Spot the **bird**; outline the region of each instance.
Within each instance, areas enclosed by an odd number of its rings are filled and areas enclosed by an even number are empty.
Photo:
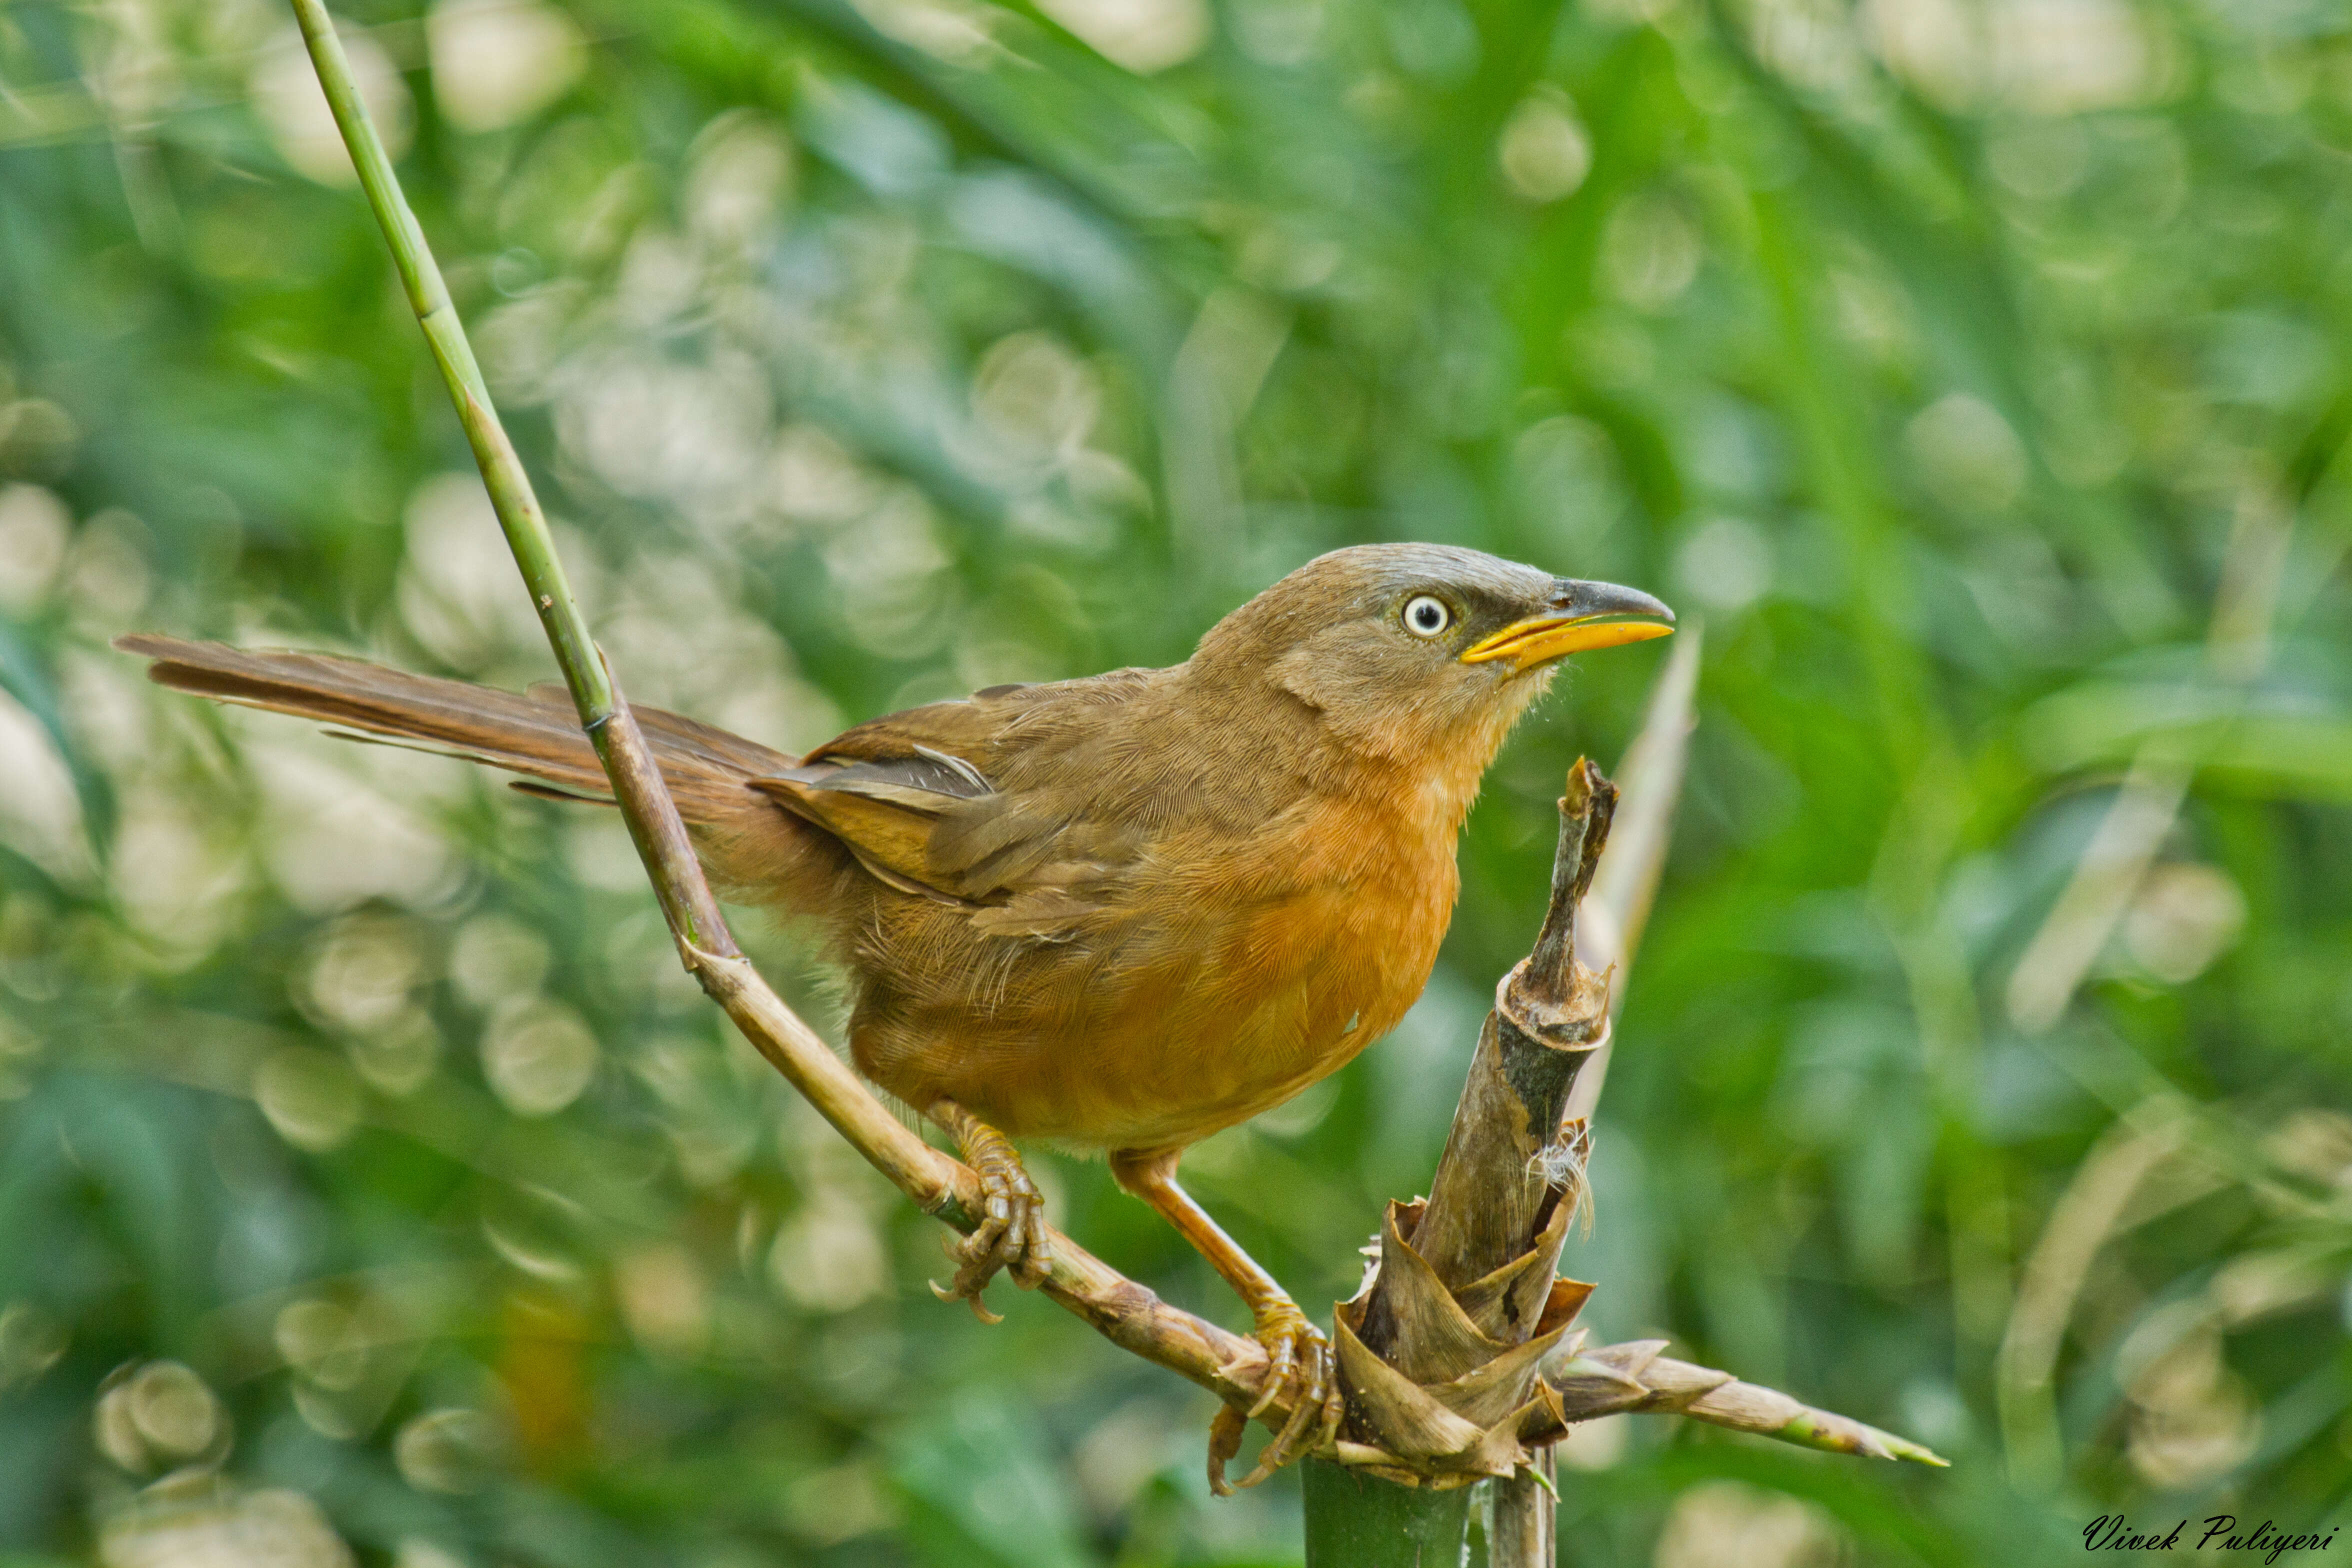
[[[1261,1466],[1279,1465],[1335,1431],[1343,1403],[1328,1342],[1277,1280],[1224,1232],[1177,1179],[1183,1151],[1327,1078],[1400,1021],[1427,983],[1459,892],[1456,841],[1486,769],[1568,655],[1669,635],[1674,612],[1639,589],[1563,577],[1464,547],[1387,542],[1339,549],[1297,568],[1220,619],[1181,664],[1004,686],[868,720],[797,757],[658,708],[635,710],[709,876],[723,896],[809,923],[849,983],[848,1047],[863,1076],[942,1129],[982,1181],[984,1223],[949,1247],[959,1267],[941,1297],[972,1305],[998,1272],[1033,1289],[1051,1267],[1041,1197],[1014,1141],[1102,1153],[1118,1185],[1149,1204],[1210,1262],[1249,1308],[1270,1368],[1255,1414],[1286,1401],[1293,1412]],[[255,650],[139,633],[116,640],[169,689],[318,720],[343,732],[452,753],[522,775],[516,787],[561,798],[610,802],[607,780],[560,686],[518,694],[322,654]]]

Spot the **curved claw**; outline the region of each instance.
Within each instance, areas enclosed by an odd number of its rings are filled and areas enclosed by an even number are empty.
[[[1041,1194],[1007,1139],[950,1102],[940,1102],[932,1114],[956,1136],[961,1154],[981,1179],[982,1201],[981,1225],[967,1237],[945,1238],[944,1248],[959,1266],[949,1286],[931,1282],[932,1292],[944,1301],[964,1300],[982,1321],[993,1324],[1003,1320],[982,1304],[980,1294],[999,1271],[1008,1272],[1018,1288],[1034,1290],[1050,1276],[1052,1262]]]
[[[1269,1409],[1287,1403],[1290,1411],[1281,1428],[1265,1445],[1252,1471],[1236,1485],[1244,1489],[1258,1484],[1281,1468],[1334,1440],[1345,1408],[1328,1340],[1286,1298],[1260,1309],[1255,1336],[1266,1348],[1270,1364],[1257,1400],[1240,1420],[1253,1419]],[[1223,1480],[1217,1438],[1225,1436],[1222,1415],[1219,1427],[1213,1429],[1212,1481]],[[1230,1439],[1238,1447],[1238,1426]]]
[[[1226,1466],[1237,1455],[1248,1424],[1248,1418],[1237,1405],[1222,1404],[1212,1422],[1207,1459],[1207,1477],[1213,1494],[1221,1497],[1232,1496],[1236,1489],[1226,1479]]]
[[[960,1270],[950,1286],[943,1286],[936,1280],[926,1280],[935,1298],[944,1303],[963,1302],[982,1323],[992,1326],[1002,1322],[1003,1318],[985,1306],[978,1288],[965,1289],[963,1271]],[[953,1255],[953,1247],[947,1248]]]

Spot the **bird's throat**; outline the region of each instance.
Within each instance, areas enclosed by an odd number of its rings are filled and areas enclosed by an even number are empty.
[[[1431,722],[1402,743],[1381,747],[1378,759],[1364,757],[1366,772],[1381,776],[1373,788],[1395,803],[1400,816],[1395,829],[1410,837],[1444,842],[1448,855],[1478,795],[1486,773],[1514,726],[1549,684],[1550,669],[1513,678],[1491,701],[1444,722]]]

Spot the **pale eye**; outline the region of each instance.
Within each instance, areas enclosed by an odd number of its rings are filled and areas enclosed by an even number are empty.
[[[1415,636],[1429,638],[1442,635],[1453,623],[1453,612],[1444,601],[1432,595],[1423,595],[1413,597],[1403,606],[1402,616],[1404,626]]]

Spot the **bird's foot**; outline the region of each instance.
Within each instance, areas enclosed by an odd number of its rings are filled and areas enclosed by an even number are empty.
[[[1260,1452],[1255,1468],[1237,1484],[1240,1489],[1255,1486],[1279,1469],[1335,1440],[1345,1410],[1330,1342],[1287,1296],[1280,1296],[1256,1306],[1255,1337],[1266,1350],[1269,1364],[1256,1401],[1245,1411],[1228,1405],[1213,1426],[1209,1468],[1213,1490],[1223,1496],[1236,1489],[1223,1479],[1224,1462],[1234,1455],[1245,1422],[1286,1405],[1290,1411],[1282,1426]]]
[[[962,1160],[980,1176],[982,1194],[981,1225],[968,1236],[947,1238],[943,1247],[959,1266],[949,1287],[931,1282],[932,1291],[943,1301],[963,1300],[984,1323],[1002,1321],[982,1300],[982,1291],[1000,1270],[1008,1272],[1020,1289],[1035,1289],[1049,1276],[1052,1260],[1042,1196],[1013,1147],[1004,1136],[952,1103],[943,1101],[932,1109],[932,1117],[955,1136]]]

